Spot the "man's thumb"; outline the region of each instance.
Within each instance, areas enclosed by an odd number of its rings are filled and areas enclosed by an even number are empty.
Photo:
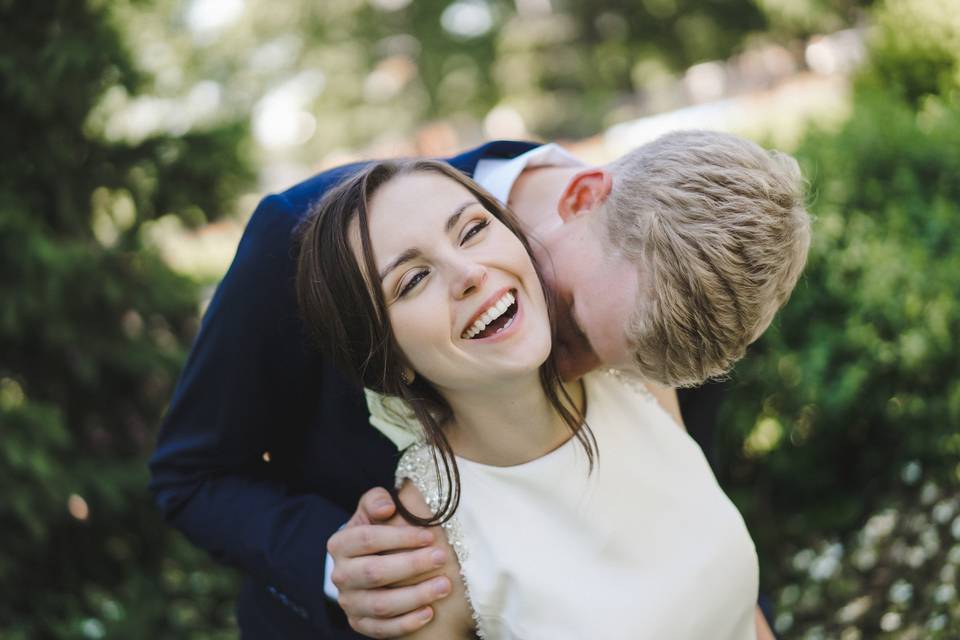
[[[392,517],[396,511],[394,502],[389,492],[385,489],[381,487],[376,487],[366,492],[361,498],[356,515],[360,516],[367,522],[372,523],[384,521]]]

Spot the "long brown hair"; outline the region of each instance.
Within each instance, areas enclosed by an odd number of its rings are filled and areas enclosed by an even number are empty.
[[[460,479],[455,456],[442,427],[453,418],[452,409],[430,382],[418,375],[410,386],[401,382],[401,374],[406,364],[389,321],[386,302],[381,288],[363,274],[377,274],[369,230],[369,202],[379,188],[396,177],[419,172],[437,173],[457,182],[475,196],[484,208],[518,237],[536,267],[529,244],[515,216],[473,181],[445,163],[427,160],[402,160],[371,163],[329,191],[313,208],[298,230],[299,249],[296,288],[300,309],[306,326],[321,350],[340,369],[365,387],[389,396],[399,397],[408,403],[422,426],[427,443],[433,447],[438,483],[445,480],[443,501],[433,518],[420,518],[412,514],[396,499],[398,511],[409,521],[426,526],[441,524],[452,517],[460,501]],[[548,400],[584,448],[592,469],[597,452],[596,442],[584,420],[585,408],[579,411],[562,384],[551,356],[539,369],[541,385]],[[350,244],[350,225],[355,215],[359,223],[362,266]],[[555,333],[554,306],[537,268],[537,274],[547,298],[551,329]],[[442,465],[444,478],[439,476]]]

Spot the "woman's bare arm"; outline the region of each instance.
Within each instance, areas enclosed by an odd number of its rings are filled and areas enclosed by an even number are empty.
[[[402,637],[406,640],[432,640],[471,639],[475,638],[473,617],[466,595],[466,589],[462,579],[458,560],[444,530],[439,526],[431,529],[437,537],[437,545],[445,549],[448,555],[447,561],[443,567],[436,570],[429,577],[444,575],[450,580],[452,590],[449,596],[433,604],[434,618],[423,627],[411,634]],[[432,515],[423,497],[414,485],[408,479],[399,490],[399,497],[406,508],[416,515],[422,517],[428,517]],[[427,579],[423,576],[418,576],[417,581]]]

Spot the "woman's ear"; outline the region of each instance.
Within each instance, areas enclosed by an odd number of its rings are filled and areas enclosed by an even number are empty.
[[[612,174],[607,170],[601,167],[590,167],[579,172],[573,176],[567,184],[560,198],[558,205],[558,212],[564,223],[569,222],[579,215],[593,211],[607,199],[612,187]]]

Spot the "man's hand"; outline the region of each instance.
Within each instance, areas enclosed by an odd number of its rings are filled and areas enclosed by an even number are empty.
[[[331,579],[339,590],[339,603],[345,612],[352,628],[361,634],[375,638],[387,638],[405,635],[425,625],[435,614],[429,605],[451,592],[450,580],[437,572],[448,561],[448,554],[436,541],[434,532],[425,528],[411,526],[396,514],[396,507],[389,493],[381,488],[373,488],[362,496],[355,513],[346,526],[329,539],[327,548],[335,564]]]

